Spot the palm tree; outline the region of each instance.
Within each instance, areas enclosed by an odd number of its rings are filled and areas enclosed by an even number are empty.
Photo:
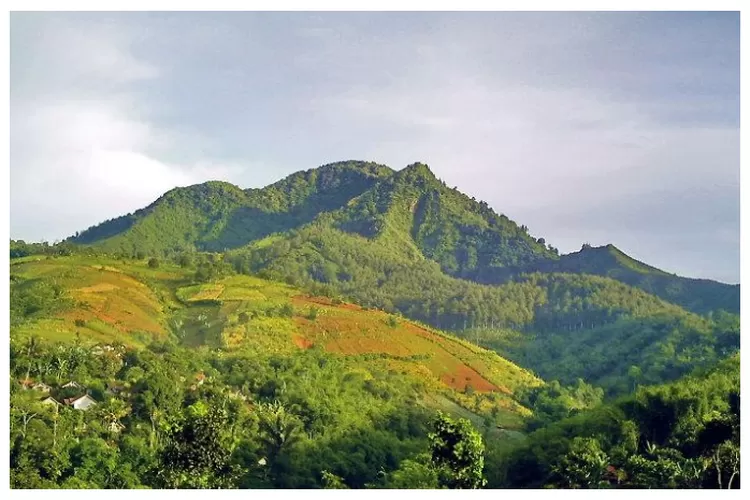
[[[67,374],[67,369],[69,364],[69,360],[60,353],[58,353],[55,358],[57,370],[57,377],[58,383],[63,376]]]
[[[261,404],[259,409],[260,421],[260,428],[262,435],[262,439],[268,449],[270,457],[276,458],[282,451],[301,439],[302,424],[298,418],[287,410],[278,400],[277,400],[269,404]]]
[[[33,358],[36,357],[39,347],[39,341],[36,335],[31,334],[28,339],[25,347],[27,352],[26,351],[27,359],[27,370],[25,380],[29,380],[32,367],[33,363]]]

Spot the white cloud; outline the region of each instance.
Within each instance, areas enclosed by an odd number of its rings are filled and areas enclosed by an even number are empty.
[[[739,128],[733,113],[738,47],[734,47],[733,21],[722,15],[554,13],[310,14],[264,14],[66,15],[13,14],[11,36],[11,87],[12,235],[26,238],[61,237],[100,221],[142,207],[171,187],[216,178],[248,187],[270,183],[290,172],[341,159],[357,158],[381,161],[397,169],[415,160],[425,161],[448,183],[506,213],[564,251],[577,249],[584,240],[646,249],[639,257],[648,262],[679,262],[681,274],[711,273],[700,249],[706,240],[716,242],[713,261],[733,260],[739,186]],[[679,232],[682,259],[674,257],[675,232]],[[736,267],[715,271],[715,276],[739,275]]]

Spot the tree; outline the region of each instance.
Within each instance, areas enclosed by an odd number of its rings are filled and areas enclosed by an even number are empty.
[[[309,309],[307,317],[309,320],[314,321],[316,320],[319,312],[319,310],[316,306],[312,305]]]
[[[637,386],[638,381],[642,378],[642,372],[639,366],[632,365],[628,370],[628,376],[633,384],[633,391],[635,391]]]
[[[348,489],[348,486],[344,482],[342,478],[324,469],[321,473],[323,485],[324,489]]]
[[[414,460],[409,459],[403,460],[399,465],[398,469],[388,474],[385,479],[384,486],[389,489],[437,489],[439,485],[438,475],[436,469],[430,464],[430,456],[427,454],[417,456]]]
[[[272,460],[276,458],[281,452],[299,440],[302,423],[296,416],[291,413],[277,400],[269,404],[263,404],[259,407],[260,427],[262,439]]]
[[[159,267],[159,263],[160,264],[158,259],[154,257],[153,257],[149,259],[148,263],[148,267],[152,269],[155,269]]]
[[[433,425],[433,431],[429,435],[432,462],[438,471],[440,484],[452,489],[474,489],[481,488],[486,482],[483,477],[484,459],[484,447],[480,433],[476,431],[468,420],[464,419],[453,420],[439,411]]]
[[[236,483],[239,471],[230,462],[232,451],[225,435],[225,428],[227,421],[227,415],[224,409],[199,401],[186,409],[182,421],[173,424],[167,434],[166,444],[159,458],[160,470],[156,473],[164,486],[170,488],[224,488],[233,487]]]
[[[569,450],[552,468],[553,477],[557,485],[566,488],[600,488],[607,484],[604,479],[609,461],[609,457],[601,448],[599,441],[593,438],[575,437]]]

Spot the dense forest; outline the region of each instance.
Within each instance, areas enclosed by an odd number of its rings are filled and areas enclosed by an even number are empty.
[[[739,488],[739,286],[679,277],[636,261],[611,245],[564,255],[522,226],[436,178],[427,166],[418,162],[397,172],[377,163],[348,161],[299,172],[265,188],[244,190],[220,181],[171,190],[143,210],[107,221],[55,244],[10,241],[11,487],[16,488]]]

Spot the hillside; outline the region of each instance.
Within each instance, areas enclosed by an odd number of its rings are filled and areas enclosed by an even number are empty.
[[[684,278],[663,271],[631,258],[612,244],[599,247],[584,246],[580,251],[564,255],[557,259],[538,260],[529,266],[519,268],[519,272],[560,272],[597,275],[612,278],[655,295],[665,300],[679,305],[688,310],[701,314],[722,310],[738,314],[740,305],[740,286],[721,283],[712,280]],[[477,275],[477,280],[483,282],[492,282],[490,273]],[[505,278],[498,277],[498,282],[502,282]]]
[[[175,251],[190,249],[217,251],[238,247],[273,233],[286,231],[314,219],[319,213],[338,208],[374,184],[375,180],[389,176],[393,172],[387,167],[373,163],[349,161],[325,165],[319,168],[297,173],[265,188],[243,190],[229,183],[213,181],[171,190],[147,207],[132,214],[104,222],[70,238],[71,242],[94,246],[107,252],[134,255],[139,252],[162,255]]]
[[[141,261],[73,256],[13,261],[11,267],[11,337],[18,340],[35,336],[46,341],[116,343],[135,348],[143,348],[155,342],[172,341],[188,348],[203,348],[285,355],[302,350],[314,349],[349,360],[352,365],[393,370],[426,386],[425,398],[440,401],[446,398],[466,407],[486,413],[495,405],[504,425],[518,425],[525,410],[513,400],[512,394],[518,388],[541,383],[534,376],[491,352],[441,332],[386,313],[323,297],[314,297],[286,285],[253,277],[238,275],[216,276],[208,282],[197,279],[195,270],[164,263],[153,269]]]
[[[631,395],[547,424],[534,432],[516,447],[492,457],[487,467],[494,472],[489,478],[490,486],[512,488],[621,488],[634,489],[694,488],[727,489],[740,487],[740,358],[735,355],[704,370],[694,372],[672,383],[640,387]]]

